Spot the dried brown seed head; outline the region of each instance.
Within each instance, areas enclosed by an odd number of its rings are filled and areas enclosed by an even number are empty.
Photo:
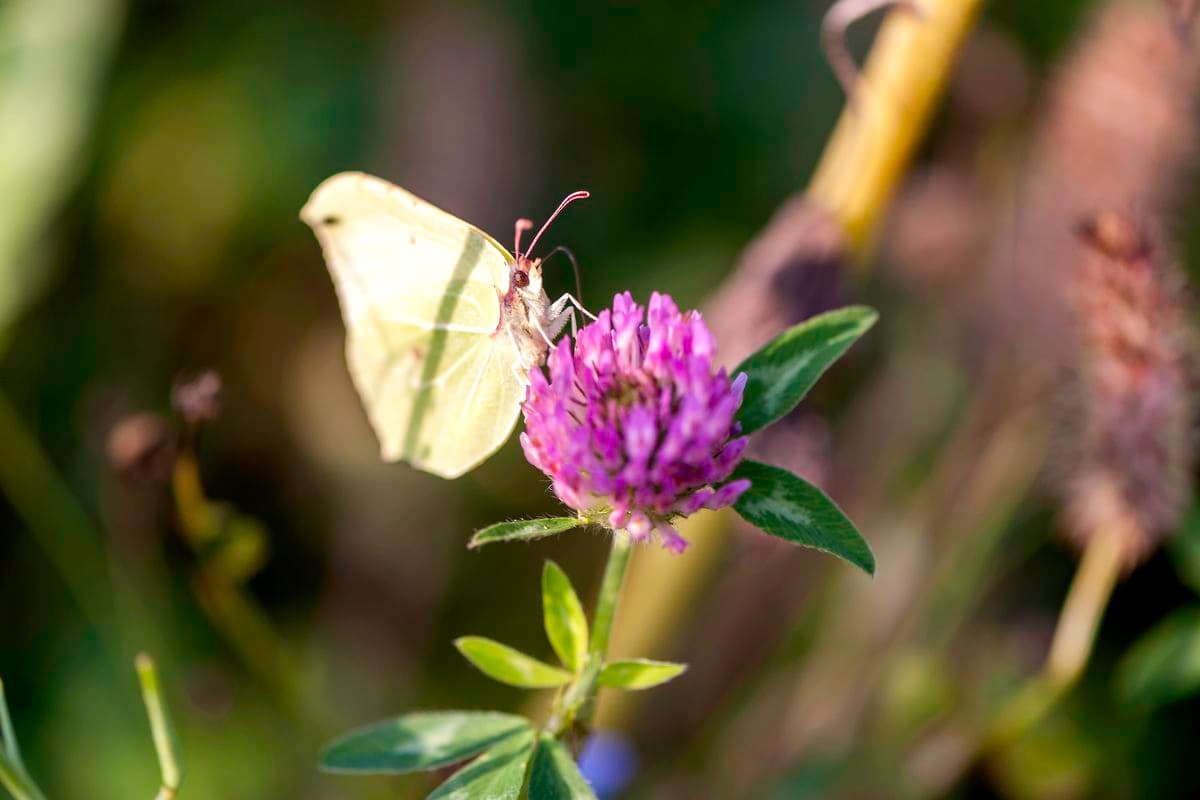
[[[1194,455],[1191,436],[1195,413],[1187,374],[1192,335],[1181,297],[1181,281],[1170,265],[1157,258],[1143,227],[1126,214],[1108,211],[1089,217],[1078,229],[1084,234],[1069,296],[1078,339],[1059,451],[1065,527],[1073,539],[1084,543],[1102,529],[1117,532],[1123,540],[1129,566],[1144,558],[1175,526],[1189,498]]]

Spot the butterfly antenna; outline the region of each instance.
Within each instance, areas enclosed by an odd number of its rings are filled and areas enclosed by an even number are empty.
[[[520,246],[523,233],[524,232],[533,228],[533,222],[526,218],[521,218],[516,221],[515,226],[515,239],[513,257],[518,260],[521,256]]]
[[[533,240],[526,251],[526,255],[532,252],[541,236],[555,219],[568,205],[577,200],[590,197],[590,193],[584,190],[580,190],[572,193],[564,198],[556,210],[546,221],[538,231]]]
[[[554,248],[543,260],[544,265],[551,257],[560,252],[564,253],[568,258],[572,266],[576,285],[576,299],[583,303],[582,294],[581,273],[575,256],[567,247],[560,245]]]

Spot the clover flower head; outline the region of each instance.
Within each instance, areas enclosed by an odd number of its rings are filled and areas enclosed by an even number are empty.
[[[688,544],[670,522],[704,508],[715,509],[733,504],[750,486],[749,480],[728,480],[748,444],[735,419],[747,380],[744,373],[731,380],[723,369],[714,370],[715,340],[697,311],[681,313],[669,295],[653,293],[647,309],[635,303],[629,293],[621,294],[573,339],[563,338],[548,356],[549,377],[540,369],[533,372],[524,405],[525,431],[520,438],[527,460],[552,479],[553,491],[564,504],[641,542],[655,536],[666,549],[679,554]]]

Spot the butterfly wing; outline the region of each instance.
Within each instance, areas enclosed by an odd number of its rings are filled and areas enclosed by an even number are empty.
[[[336,288],[347,333],[347,359],[350,372],[380,443],[384,460],[405,460],[417,467],[446,478],[458,477],[484,460],[503,444],[515,426],[528,377],[512,337],[500,329],[500,297],[507,289],[511,256],[487,234],[385,181],[360,173],[341,173],[320,184],[300,214],[316,233]]]

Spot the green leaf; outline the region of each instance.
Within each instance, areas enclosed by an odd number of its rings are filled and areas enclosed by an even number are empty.
[[[596,796],[576,765],[572,757],[562,743],[547,735],[543,735],[534,758],[530,779],[529,797],[539,800],[595,800]]]
[[[874,574],[875,560],[869,546],[845,515],[820,489],[784,469],[748,460],[742,462],[733,474],[732,479],[748,478],[752,484],[733,507],[745,519],[769,534],[801,545],[825,551],[840,557],[861,568],[869,574]]]
[[[1200,691],[1200,607],[1192,606],[1175,612],[1133,644],[1120,663],[1117,671],[1118,685],[1123,696],[1129,702],[1140,705],[1155,706],[1185,698]]]
[[[45,800],[44,796],[20,763],[11,758],[8,753],[0,751],[0,784],[17,800]]]
[[[521,734],[488,750],[485,754],[458,772],[429,795],[428,800],[517,800],[521,793],[529,760],[533,752],[533,731],[526,731]]]
[[[605,664],[598,679],[599,685],[610,688],[633,690],[647,689],[666,683],[684,672],[688,668],[685,664],[645,659],[616,660]]]
[[[528,520],[518,520],[494,524],[476,532],[468,544],[468,548],[475,548],[492,542],[539,539],[585,525],[585,521],[577,517],[552,517]]]
[[[35,255],[39,241],[89,164],[86,154],[95,115],[106,93],[106,70],[119,38],[124,3],[119,0],[7,0],[0,4],[0,150],[0,196],[11,198],[0,218],[0,340],[7,340],[10,324],[18,312],[48,283],[48,269],[57,259]]]
[[[861,306],[853,306],[818,315],[785,331],[745,360],[730,374],[747,373],[748,379],[742,404],[737,416],[745,434],[761,429],[784,416],[795,408],[827,368],[845,353],[848,348],[874,324],[879,314],[872,309]]]
[[[588,624],[580,601],[565,573],[553,561],[547,561],[543,570],[542,585],[544,624],[548,639],[562,662],[570,671],[577,673],[582,667],[587,656],[588,636]]]
[[[563,670],[540,661],[508,646],[484,637],[466,636],[455,640],[454,644],[468,661],[489,677],[502,683],[521,688],[550,688],[560,686],[570,682],[571,674]]]
[[[414,712],[352,731],[332,743],[323,754],[321,764],[322,770],[334,772],[379,773],[401,773],[434,769],[462,761],[506,740],[531,730],[529,722],[523,717],[495,712],[461,711]]]

